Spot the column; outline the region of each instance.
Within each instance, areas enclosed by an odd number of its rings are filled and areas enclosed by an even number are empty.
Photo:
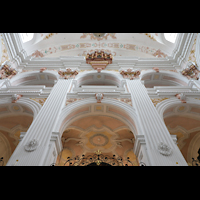
[[[16,164],[16,166],[30,166],[34,165],[35,166],[44,165],[45,160],[47,156],[49,148],[51,137],[52,139],[52,132],[54,127],[57,123],[57,121],[62,109],[65,105],[67,92],[68,92],[71,84],[71,80],[60,79],[53,88],[49,96],[38,114],[32,123],[21,142],[19,143],[7,164],[7,166],[12,166]],[[18,160],[18,162],[15,161]]]
[[[188,166],[178,147],[173,141],[169,132],[164,122],[159,115],[151,100],[148,95],[147,91],[145,87],[140,80],[127,80],[127,85],[128,89],[131,94],[132,102],[138,116],[138,119],[140,123],[141,129],[143,132],[138,134],[144,135],[146,143],[147,151],[149,158],[150,164],[153,166]]]

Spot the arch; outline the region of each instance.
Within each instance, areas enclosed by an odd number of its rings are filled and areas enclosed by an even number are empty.
[[[138,165],[138,161],[136,156],[133,151],[136,135],[138,134],[137,121],[137,116],[134,108],[127,104],[113,99],[105,98],[99,103],[93,98],[88,98],[68,104],[61,112],[58,122],[53,131],[60,132],[61,140],[63,144],[63,149],[57,158],[56,164],[63,165],[63,162],[68,160],[69,156],[73,160],[77,156],[81,159],[81,155],[85,155],[84,159],[91,154],[92,156],[96,150],[102,151],[104,155],[112,157],[112,155],[123,156],[123,162],[128,162],[126,157],[129,157],[131,162],[136,163],[133,165]]]
[[[10,147],[8,139],[1,133],[1,130],[0,133],[0,157],[3,157],[4,163],[4,167],[5,165],[8,161],[10,157],[12,152],[11,151],[11,147]]]
[[[19,104],[20,105],[28,107],[33,113],[33,121],[39,112],[42,106],[38,103],[28,98],[23,98],[25,97],[20,98],[16,103],[10,103],[12,102],[12,98],[11,97],[8,97],[0,99],[0,106],[7,105],[11,107],[11,106]],[[10,114],[8,113],[7,113],[8,116]],[[11,109],[10,109],[11,111],[13,110]],[[4,114],[6,115],[6,113]]]
[[[124,80],[120,74],[116,72],[108,72],[103,70],[101,73],[97,73],[97,71],[85,72],[78,74],[75,79],[77,81],[77,85],[75,86],[80,87],[82,85],[111,85],[118,86],[118,87],[122,86],[122,85],[121,81]]]
[[[174,98],[167,99],[157,104],[156,108],[161,118],[164,120],[164,112],[171,107],[173,107],[179,105],[186,105],[188,104],[200,106],[200,101],[193,98],[191,98],[187,97],[186,100],[186,102],[188,103],[184,104],[179,100],[177,98],[173,97]]]
[[[139,131],[140,133],[140,128],[136,125],[138,124],[137,117],[135,110],[132,106],[128,105],[125,103],[112,99],[104,98],[101,102],[101,104],[97,103],[95,98],[88,98],[78,101],[74,102],[64,107],[61,113],[57,124],[54,131],[62,133],[68,125],[72,123],[74,121],[83,117],[83,116],[96,115],[103,115],[115,117],[115,118],[120,120],[126,124],[130,128],[134,135],[135,138]],[[105,106],[102,111],[102,112],[95,110],[95,106]]]
[[[28,85],[45,85],[47,87],[52,87],[54,85],[54,81],[57,80],[58,80],[59,76],[57,72],[53,71],[47,71],[47,70],[41,73],[38,71],[26,72],[18,74],[15,76],[10,80],[11,86]]]
[[[187,103],[181,103],[181,101],[175,98],[170,98],[172,99],[165,100],[157,105],[156,108],[158,112],[163,119],[171,135],[175,135],[177,138],[177,144],[182,154],[190,166],[192,162],[192,158],[193,156],[196,160],[198,150],[200,145],[200,101],[193,98],[188,98],[186,99]]]
[[[171,72],[165,71],[160,70],[159,73],[158,73],[153,70],[148,70],[146,71],[142,71],[140,77],[141,80],[144,80],[144,83],[146,87],[151,87],[149,88],[156,86],[187,86],[189,81],[186,77],[184,77],[181,75],[175,72]]]
[[[11,103],[12,99],[12,98],[7,97],[7,98],[0,99],[0,140],[1,145],[0,152],[0,156],[4,157],[4,164],[6,165],[7,162],[17,146],[20,140],[21,136],[21,132],[26,132],[32,123],[35,117],[39,111],[40,106],[42,105],[37,105],[37,103],[32,100],[24,98],[19,100],[15,103]]]

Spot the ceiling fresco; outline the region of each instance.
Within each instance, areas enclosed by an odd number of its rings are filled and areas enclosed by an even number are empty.
[[[86,156],[95,154],[95,152],[99,150],[102,154],[111,155],[121,156],[125,161],[128,156],[134,166],[138,166],[138,162],[136,157],[132,150],[133,148],[135,139],[133,134],[125,124],[117,119],[112,117],[97,115],[99,116],[90,116],[79,119],[74,122],[68,126],[67,130],[64,131],[62,137],[63,150],[58,156],[57,161],[57,165],[62,165],[66,162],[68,157],[73,157],[84,154]]]
[[[6,47],[3,40],[2,36],[0,34],[0,65],[2,65],[2,63],[6,62],[4,61],[9,61],[10,60],[8,54]]]
[[[44,57],[74,56],[84,56],[88,53],[97,50],[102,50],[106,51],[114,56],[122,56],[145,57],[154,58],[152,57],[164,58],[171,55],[174,45],[166,42],[163,38],[164,37],[162,33],[100,33],[35,33],[33,40],[23,44],[24,48],[30,56],[36,51],[41,52]],[[97,36],[100,34],[100,37]]]

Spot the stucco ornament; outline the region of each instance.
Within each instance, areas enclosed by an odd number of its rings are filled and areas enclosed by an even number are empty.
[[[31,141],[27,143],[28,144],[24,146],[25,150],[29,152],[36,150],[36,149],[38,145],[38,141],[36,139],[32,139]]]
[[[158,149],[159,153],[165,156],[168,156],[172,154],[172,150],[168,145],[163,143],[164,142],[160,142],[158,145]]]
[[[104,95],[102,94],[104,93],[96,93],[95,96],[97,100],[97,103],[101,103],[102,100]]]

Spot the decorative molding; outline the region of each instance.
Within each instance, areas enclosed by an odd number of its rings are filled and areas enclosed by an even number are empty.
[[[88,53],[86,57],[86,63],[91,65],[94,69],[98,69],[99,68],[104,69],[106,68],[108,64],[112,64],[112,59],[113,59],[112,55],[103,51],[96,51],[92,53]]]
[[[60,78],[68,79],[71,78],[75,78],[76,75],[78,75],[78,70],[76,69],[74,70],[70,68],[66,68],[66,71],[59,70],[58,73],[60,76]]]
[[[9,61],[10,60],[8,54],[7,50],[4,43],[2,36],[1,39],[1,52],[2,50],[1,54],[2,52],[0,60],[0,65],[2,65],[2,63],[6,62],[4,61]]]
[[[160,69],[164,67],[170,69],[174,69],[174,67],[179,67],[185,64],[187,58],[192,46],[194,39],[196,35],[195,33],[180,33],[177,37],[174,50],[173,50],[172,54],[168,59],[164,58],[160,58],[159,60],[155,58],[143,58],[121,57],[115,57],[115,65],[120,67],[120,63],[124,62],[125,66],[128,60],[134,67],[151,68],[159,65]],[[44,58],[33,61],[35,62],[31,62],[31,60],[26,54],[22,46],[22,43],[19,37],[19,33],[1,33],[4,40],[6,47],[8,47],[8,51],[10,59],[14,61],[16,65],[22,68],[27,67],[32,69],[35,68],[41,68],[41,65],[46,66],[50,69],[51,68],[56,68],[65,67],[68,62],[72,62],[67,66],[77,65],[73,62],[80,62],[79,66],[84,63],[84,57],[74,57]],[[88,67],[84,66],[84,69],[89,69]],[[48,62],[51,61],[51,63]],[[156,52],[151,52],[154,53]]]
[[[66,102],[66,106],[71,103],[84,99],[85,98],[67,98]]]
[[[45,66],[44,68],[40,68],[40,73],[41,73],[47,69]]]
[[[33,100],[38,103],[42,106],[43,106],[47,98],[31,98],[29,99]]]
[[[31,58],[39,58],[44,57],[44,54],[41,52],[37,50],[35,52],[31,54]]]
[[[117,39],[115,35],[117,33],[107,33],[102,36],[102,33],[100,33],[100,37],[98,36],[97,38],[96,34],[98,33],[93,34],[95,33],[83,33],[83,35],[79,38],[82,39],[83,39],[87,37],[87,36],[91,36],[90,37],[91,40],[95,39],[93,40],[98,40],[99,41],[105,39],[106,41],[109,35],[112,39]]]
[[[6,79],[4,78],[10,79],[17,74],[17,70],[12,67],[13,63],[9,61],[6,61],[1,65],[0,70],[0,79]]]
[[[19,95],[15,94],[13,95],[12,96],[12,103],[16,103],[22,96],[23,98],[23,95],[17,94]]]
[[[159,72],[159,68],[157,67],[153,67],[153,71],[154,69],[158,74]]]
[[[36,149],[38,145],[38,141],[39,140],[33,139],[27,143],[24,147],[25,150],[29,152],[36,150]]]
[[[114,99],[125,103],[131,106],[132,106],[132,102],[131,98],[112,98]]]
[[[196,35],[193,43],[192,48],[189,55],[188,60],[189,61],[197,63],[196,62],[196,55],[195,57],[196,51],[196,46],[197,36],[199,35]]]
[[[104,95],[103,93],[96,93],[95,96],[96,100],[97,98],[97,103],[101,103],[102,100]]]
[[[176,94],[175,97],[179,99],[181,99],[179,100],[183,103],[186,103],[186,97],[184,93],[180,93],[182,94]]]
[[[192,79],[198,80],[199,78],[199,76],[200,70],[199,70],[197,65],[193,62],[188,62],[186,66],[186,68],[181,71],[181,74],[185,76],[189,79],[194,78]]]
[[[141,72],[139,71],[141,70],[133,70],[133,68],[125,69],[122,68],[119,70],[121,75],[122,75],[124,79],[128,79],[133,80],[134,79],[138,79]]]
[[[166,98],[151,98],[151,100],[155,107],[156,107],[157,104],[167,99],[170,99],[168,98],[164,97]]]
[[[56,34],[58,33],[50,33],[44,37],[43,40],[49,39],[51,37]]]
[[[168,145],[162,142],[161,141],[158,145],[158,149],[159,153],[165,156],[167,156],[171,155],[173,151],[172,150]]]

